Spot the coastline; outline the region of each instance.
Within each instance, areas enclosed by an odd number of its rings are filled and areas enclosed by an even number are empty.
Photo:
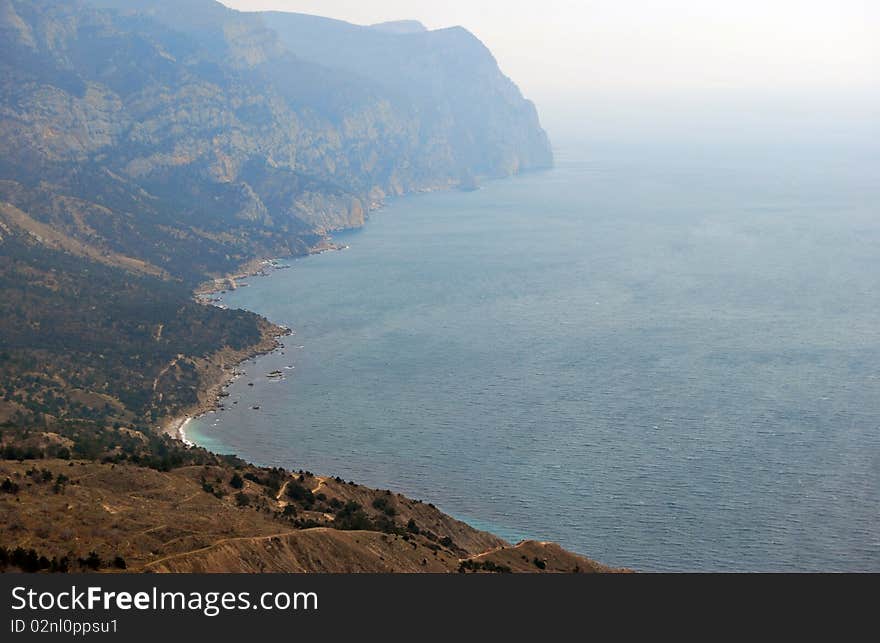
[[[176,418],[170,421],[163,430],[163,432],[180,441],[189,447],[196,446],[193,442],[187,439],[185,429],[188,424],[194,419],[194,416],[185,416],[180,418]]]
[[[261,317],[271,330],[264,333],[260,342],[249,351],[239,351],[234,363],[221,366],[224,374],[221,379],[211,378],[208,384],[198,391],[199,403],[162,421],[160,433],[179,440],[188,446],[199,446],[186,437],[185,427],[192,420],[219,409],[223,391],[239,376],[237,367],[250,359],[273,352],[282,346],[279,338],[295,334],[293,330]],[[242,264],[233,272],[213,278],[198,285],[192,293],[195,300],[204,305],[217,305],[223,309],[222,298],[215,296],[245,286],[241,281],[248,278],[269,276],[273,271],[290,268],[286,261],[348,249],[348,245],[334,242],[331,233],[361,229],[370,221],[366,217],[361,225],[348,228],[326,231],[317,243],[309,247],[305,253],[282,258],[257,257]],[[443,186],[419,189],[403,195],[397,195],[397,198],[455,190],[456,183]],[[369,213],[385,207],[385,202],[370,203]],[[488,177],[477,177],[477,185],[464,191],[476,191]],[[494,180],[502,180],[536,169],[521,171],[512,175]],[[223,353],[222,349],[213,355]]]
[[[306,253],[289,257],[283,259],[277,258],[259,257],[244,263],[231,273],[204,282],[194,289],[193,295],[199,303],[210,304],[214,302],[211,296],[226,290],[234,290],[245,285],[240,283],[241,280],[253,277],[267,276],[273,271],[290,267],[281,262],[290,259],[321,254],[328,252],[344,250],[349,246],[336,243],[328,235],[316,244],[310,247]]]
[[[260,315],[265,325],[263,339],[249,350],[239,351],[232,360],[224,360],[220,375],[200,368],[199,372],[205,376],[206,385],[199,388],[200,402],[165,420],[161,432],[182,443],[188,448],[202,448],[219,453],[216,449],[201,445],[187,434],[187,428],[193,420],[223,409],[222,399],[229,394],[224,392],[237,378],[245,374],[238,368],[244,363],[254,358],[270,354],[282,348],[281,337],[295,335],[294,330],[275,323]],[[329,252],[345,250],[349,245],[336,243],[329,235],[303,253],[290,256],[270,258],[256,258],[241,265],[234,272],[202,283],[193,292],[194,298],[203,305],[213,305],[225,308],[221,294],[249,285],[241,281],[253,277],[269,277],[276,271],[290,268],[289,261]],[[515,541],[517,547],[524,543],[538,542],[530,535],[500,536],[498,526],[485,525],[477,518],[470,518],[445,512],[442,513],[469,527],[490,534],[506,543]],[[251,461],[230,447],[227,453]],[[423,192],[434,192],[434,190],[424,190],[406,196],[417,196]],[[339,231],[356,230],[364,226],[358,226]],[[551,543],[541,542],[542,547]],[[221,350],[212,357],[225,352]],[[211,365],[208,359],[205,366]]]
[[[225,389],[240,373],[237,367],[247,360],[273,352],[282,346],[280,338],[294,334],[292,330],[261,318],[261,340],[247,349],[235,350],[225,347],[205,358],[195,359],[200,378],[200,384],[196,393],[198,401],[194,404],[171,416],[166,417],[160,424],[160,433],[179,440],[188,446],[196,445],[186,437],[185,428],[191,420],[218,409]]]
[[[179,413],[165,418],[160,424],[160,432],[182,442],[188,447],[199,446],[186,436],[186,427],[192,420],[219,409],[224,390],[241,374],[237,367],[249,360],[278,350],[283,346],[279,338],[296,334],[292,329],[273,322],[261,316],[261,340],[248,349],[238,351],[222,348],[206,358],[199,360],[198,370],[202,380],[197,391],[198,402]],[[269,276],[273,271],[290,268],[285,262],[299,257],[295,256],[283,259],[273,258],[257,258],[243,264],[234,272],[202,283],[193,292],[193,297],[202,305],[217,305],[222,300],[214,295],[246,286],[239,281],[247,278]],[[344,250],[348,245],[335,243],[330,236],[325,236],[320,242],[310,247],[303,257]]]
[[[240,368],[244,363],[255,358],[268,355],[284,347],[279,338],[295,335],[295,330],[274,322],[256,312],[265,323],[263,339],[250,350],[238,351],[232,361],[225,360],[221,374],[213,373],[207,368],[212,360],[206,360],[205,368],[199,368],[200,374],[205,376],[207,383],[198,390],[200,402],[164,420],[160,432],[180,442],[188,448],[201,448],[220,453],[195,441],[187,433],[187,428],[192,422],[212,413],[222,411],[225,390],[239,377],[245,374]],[[193,297],[203,305],[212,305],[224,308],[222,297],[217,296],[249,285],[241,281],[255,277],[268,277],[277,271],[291,268],[288,262],[316,255],[348,249],[349,245],[335,242],[327,235],[317,244],[309,248],[306,253],[284,257],[257,258],[244,263],[231,273],[202,283],[193,292]],[[482,524],[479,519],[443,512],[445,514],[473,529],[490,534],[494,537],[517,544],[537,542],[532,536],[501,536],[505,529]],[[229,449],[228,453],[251,462],[246,456]],[[417,196],[435,191],[426,189],[406,196]],[[212,358],[225,351],[221,350],[215,353]],[[363,226],[344,230],[357,230]],[[542,546],[551,543],[542,541]]]

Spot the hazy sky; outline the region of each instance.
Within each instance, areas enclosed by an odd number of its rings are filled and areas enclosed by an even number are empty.
[[[812,117],[820,118],[820,103],[845,103],[862,118],[873,118],[873,104],[859,98],[880,93],[880,1],[871,0],[296,0],[222,0],[226,5],[242,10],[276,9],[322,15],[361,24],[408,18],[421,20],[429,29],[461,24],[471,30],[492,50],[504,71],[548,113],[590,98],[594,118],[605,100],[608,118],[620,118],[641,99],[659,105],[665,102],[675,112],[687,96],[688,108],[705,111],[713,101],[725,104],[756,95],[774,110],[789,97],[786,109],[796,108],[800,96],[814,105]]]

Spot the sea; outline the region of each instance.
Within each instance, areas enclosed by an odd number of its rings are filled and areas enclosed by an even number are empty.
[[[447,513],[514,542],[524,539],[550,540],[607,564],[651,571],[880,571],[880,154],[832,147],[727,145],[699,148],[586,142],[557,148],[556,168],[484,183],[480,191],[432,193],[399,198],[372,214],[364,228],[334,235],[346,250],[281,261],[288,266],[222,295],[222,305],[252,310],[294,330],[280,351],[244,363],[220,410],[189,422],[186,437],[198,444],[257,463],[336,476],[432,502]]]

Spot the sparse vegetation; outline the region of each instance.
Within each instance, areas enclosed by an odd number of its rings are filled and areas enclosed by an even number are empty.
[[[383,512],[388,516],[392,517],[396,515],[396,511],[390,499],[389,499],[387,495],[375,498],[372,503],[373,508]]]
[[[17,494],[19,491],[19,485],[7,477],[0,485],[0,491],[11,494]]]
[[[315,505],[316,499],[312,491],[306,488],[302,483],[304,479],[302,474],[298,480],[290,480],[287,485],[285,492],[288,498],[297,503],[306,509],[310,509]]]
[[[460,562],[458,573],[475,573],[479,572],[498,573],[512,573],[511,567],[505,565],[497,564],[492,561],[476,561],[471,559],[467,559]]]
[[[341,530],[375,530],[373,522],[365,512],[360,504],[354,501],[348,501],[336,514],[334,522],[334,527]]]
[[[137,426],[123,431],[93,421],[85,422],[66,420],[58,420],[48,424],[42,431],[21,427],[8,423],[0,426],[0,440],[4,445],[3,451],[4,459],[21,460],[36,460],[58,458],[60,449],[57,441],[47,441],[45,436],[49,433],[56,435],[72,444],[73,452],[76,458],[87,460],[98,460],[110,463],[128,462],[165,472],[184,466],[225,463],[236,467],[244,463],[234,456],[219,456],[197,447],[188,447],[165,435],[159,435],[146,426]],[[16,456],[11,458],[4,457],[7,453]],[[29,457],[20,457],[25,454]]]
[[[376,556],[374,570],[387,569],[387,560],[406,570],[459,571],[459,559],[497,547],[501,542],[488,535],[458,526],[447,532],[443,515],[409,499],[302,473],[302,480],[276,470],[220,459],[204,464],[161,471],[128,461],[105,463],[81,460],[46,459],[39,461],[0,461],[0,486],[6,478],[19,487],[18,494],[0,493],[0,510],[16,518],[0,524],[0,542],[6,546],[4,564],[9,570],[62,571],[122,571],[140,571],[151,561],[228,540],[247,542],[250,535],[258,544],[265,535],[294,534],[320,526],[346,535],[336,542],[342,553],[353,547],[362,556]],[[497,550],[474,568],[469,562],[462,567],[463,572],[548,571],[590,570],[589,563],[556,549],[549,557],[540,544],[521,549]],[[316,495],[309,509],[284,494],[276,498],[267,496],[255,480],[269,484],[279,479],[294,486],[293,496],[308,498],[304,491],[319,486],[323,501]],[[227,484],[236,473],[247,483],[241,491],[232,491]],[[378,499],[393,499],[397,513],[393,518],[384,511],[387,505]],[[260,559],[259,544],[240,563]],[[21,514],[14,505],[25,502],[31,510]],[[321,558],[327,566],[350,564]],[[61,498],[52,491],[57,484],[63,489]],[[32,554],[27,551],[38,541],[42,544]],[[233,571],[238,563],[230,561],[225,569]],[[536,559],[546,565],[542,570],[532,561]],[[373,543],[367,550],[360,549],[363,542]],[[23,548],[10,563],[16,548]],[[226,495],[215,492],[225,487]],[[235,551],[236,544],[223,551]],[[176,564],[168,569],[184,569]]]
[[[92,551],[84,558],[77,559],[80,567],[88,570],[95,571],[99,569],[102,565],[102,561],[97,552]]]
[[[6,547],[0,546],[0,572],[10,569],[16,569],[24,572],[33,573],[42,571],[54,573],[65,573],[69,571],[69,557],[55,558],[49,559],[45,556],[41,556],[33,548],[25,550],[22,546],[9,551]]]

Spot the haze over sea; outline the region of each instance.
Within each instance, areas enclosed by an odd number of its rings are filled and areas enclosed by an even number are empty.
[[[334,475],[428,500],[455,516],[514,541],[528,537],[554,541],[602,562],[645,570],[880,570],[880,173],[875,153],[831,147],[765,148],[730,144],[701,150],[655,145],[571,145],[557,150],[557,169],[485,184],[481,190],[406,197],[373,214],[365,229],[337,236],[349,249],[302,259],[223,298],[228,306],[248,308],[295,329],[284,350],[243,365],[248,374],[232,384],[225,410],[189,423],[187,435],[199,444],[261,463]],[[278,368],[287,375],[282,382],[265,377]]]

